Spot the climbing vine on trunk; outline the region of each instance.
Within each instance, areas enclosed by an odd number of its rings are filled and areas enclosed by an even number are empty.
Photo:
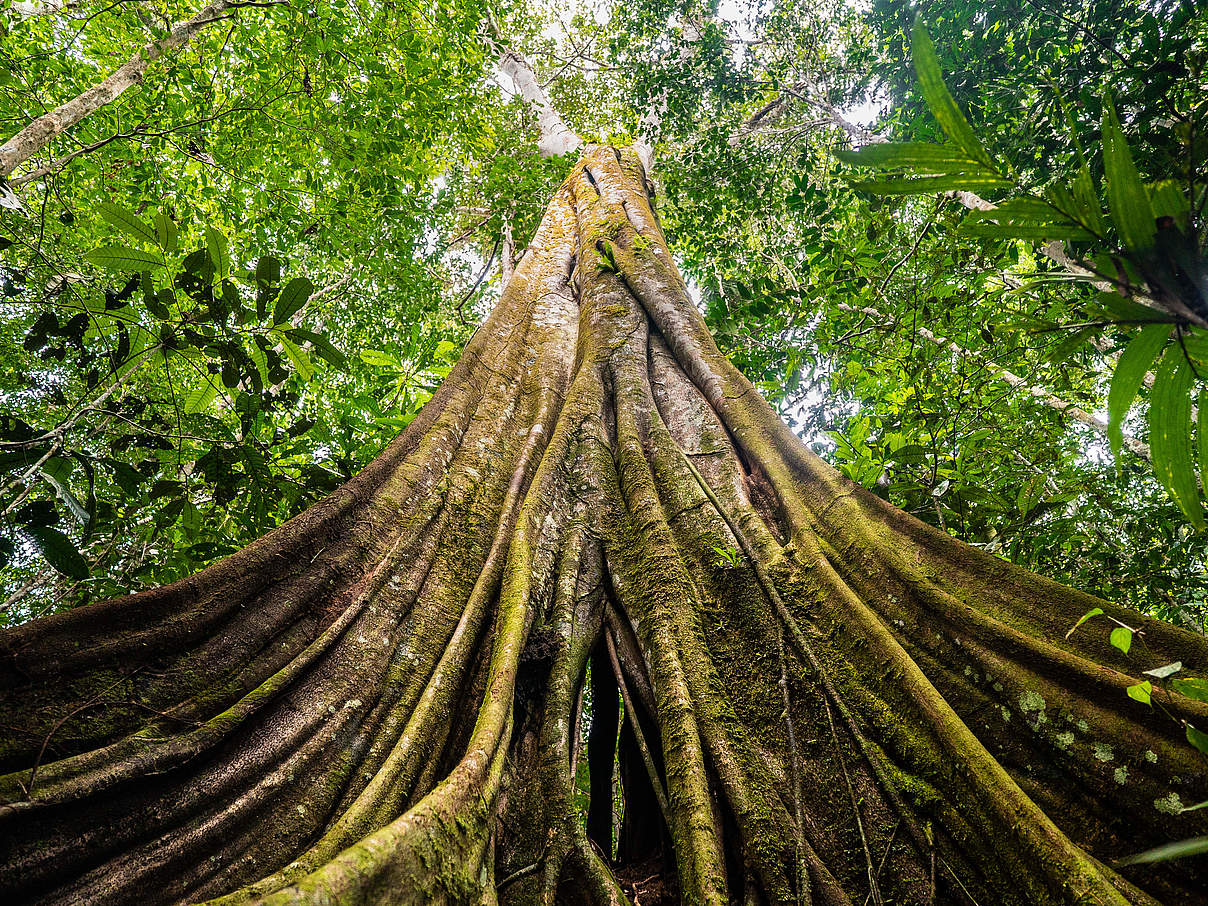
[[[1205,832],[1208,811],[1176,813],[1208,795],[1202,760],[1173,717],[1208,728],[1208,704],[1157,690],[1154,710],[1124,694],[1142,670],[1179,659],[1191,671],[1208,669],[1205,640],[1042,579],[926,526],[843,479],[803,446],[714,345],[675,268],[653,209],[645,171],[633,150],[587,146],[491,313],[432,402],[362,474],[283,527],[217,565],[174,585],[54,615],[0,635],[2,896],[35,903],[627,903],[626,870],[641,864],[688,903],[1192,903],[1208,880],[1196,860],[1114,869],[1113,862],[1148,846]],[[1064,633],[1094,606],[1144,632],[1128,657],[1094,633]],[[586,823],[576,810],[573,765],[586,758],[594,789]],[[613,765],[618,761],[625,808],[614,842]],[[590,663],[592,715],[582,706]]]

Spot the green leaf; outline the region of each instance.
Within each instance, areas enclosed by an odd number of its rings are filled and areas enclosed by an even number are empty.
[[[59,572],[75,580],[88,579],[89,573],[87,562],[70,539],[60,531],[48,526],[24,526],[25,531],[51,566]]]
[[[1148,680],[1137,684],[1131,685],[1126,689],[1127,694],[1132,698],[1144,704],[1151,705],[1152,683]]]
[[[1058,208],[1049,202],[1032,196],[1021,196],[1007,201],[993,209],[973,212],[961,226],[960,232],[968,235],[998,238],[1082,240],[1091,240],[1095,237],[1079,224],[1072,221]]]
[[[1208,388],[1203,388],[1199,394],[1197,408],[1197,448],[1201,487],[1208,488]]]
[[[1089,240],[1095,238],[1080,226],[1068,223],[1032,224],[997,224],[981,221],[962,224],[959,233],[975,238],[996,239],[1015,239],[1041,241],[1046,240]]]
[[[1185,727],[1186,738],[1193,746],[1201,752],[1208,754],[1208,733],[1204,733],[1193,726],[1188,722]]]
[[[1102,209],[1092,176],[1086,161],[1082,159],[1079,172],[1073,182],[1073,196],[1078,206],[1079,219],[1089,230],[1098,236],[1102,236],[1104,231]]]
[[[162,212],[157,212],[154,217],[156,242],[167,255],[175,252],[178,247],[178,231],[174,222]]]
[[[280,342],[286,354],[303,380],[308,382],[312,379],[314,372],[313,365],[306,353],[290,340],[283,336]]]
[[[1084,614],[1071,629],[1066,635],[1067,639],[1071,637],[1073,632],[1089,620],[1096,616],[1103,615],[1104,613],[1103,609],[1096,607]]]
[[[207,373],[202,375],[202,380],[190,393],[185,399],[183,405],[185,412],[195,414],[205,411],[218,395],[220,389],[213,375]]]
[[[1151,185],[1149,188],[1152,211],[1154,218],[1168,217],[1173,218],[1180,229],[1186,230],[1189,211],[1188,200],[1181,183],[1173,180],[1164,180]]]
[[[103,201],[98,204],[99,211],[103,219],[130,237],[147,242],[153,245],[159,244],[155,230],[131,211],[110,202]]]
[[[257,281],[261,284],[266,286],[277,283],[280,278],[280,261],[274,257],[265,255],[258,260],[254,274]]]
[[[1181,349],[1176,344],[1167,351],[1159,366],[1150,400],[1149,416],[1151,453],[1156,476],[1198,530],[1203,530],[1205,523],[1192,465],[1190,431],[1190,391],[1192,379],[1191,369]]]
[[[314,285],[310,280],[304,277],[295,277],[289,281],[281,291],[276,301],[273,314],[273,323],[279,325],[288,323],[290,318],[302,308],[309,300],[314,291]]]
[[[1119,123],[1110,94],[1105,94],[1102,131],[1104,168],[1107,181],[1107,193],[1111,217],[1126,249],[1135,252],[1146,252],[1153,247],[1156,231],[1154,215],[1147,189],[1141,180]]]
[[[967,155],[992,170],[996,170],[995,163],[976,136],[972,128],[959,109],[945,84],[932,41],[920,18],[915,20],[912,36],[912,57],[922,92],[929,108],[948,137],[965,151]]]
[[[290,331],[291,335],[302,341],[310,342],[315,352],[322,358],[337,368],[346,369],[348,364],[347,359],[330,341],[327,337],[321,335],[305,329],[297,328]]]
[[[1164,345],[1171,329],[1171,324],[1159,323],[1143,327],[1129,342],[1118,360],[1113,374],[1108,397],[1108,435],[1114,456],[1119,457],[1123,439],[1122,422],[1136,396],[1145,376]]]
[[[230,262],[227,239],[223,233],[207,225],[205,229],[206,243],[209,258],[218,277],[223,278],[229,274]]]
[[[1208,852],[1208,836],[1192,838],[1162,845],[1118,861],[1120,865],[1127,865],[1167,861]]]
[[[963,150],[955,146],[918,142],[895,143],[891,142],[881,142],[866,145],[855,151],[837,151],[835,156],[849,164],[885,169],[902,167],[933,174],[970,173],[992,176],[998,176],[995,172],[988,170],[979,162],[969,157]]]
[[[955,175],[913,176],[860,181],[852,183],[853,188],[875,194],[892,195],[928,194],[952,191],[969,191],[976,194],[1010,187],[1012,183],[999,177],[970,174]]]
[[[1185,696],[1199,701],[1208,702],[1208,679],[1195,677],[1172,680],[1171,685],[1175,691]]]
[[[1131,648],[1133,633],[1131,629],[1124,627],[1115,627],[1110,634],[1109,638],[1110,644],[1127,654]]]
[[[370,349],[364,349],[358,354],[362,361],[371,366],[376,367],[385,367],[398,370],[402,370],[402,364],[393,356],[380,350]]]
[[[157,253],[146,252],[118,245],[108,245],[83,253],[86,259],[99,266],[120,273],[139,272],[164,266],[164,259]]]

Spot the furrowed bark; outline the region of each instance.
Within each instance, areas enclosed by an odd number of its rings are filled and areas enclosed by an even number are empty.
[[[558,193],[490,315],[435,398],[375,463],[328,499],[236,555],[178,584],[35,621],[0,634],[0,898],[33,903],[396,904],[400,903],[625,904],[657,883],[665,902],[847,905],[859,902],[1195,904],[1208,878],[1197,860],[1113,869],[1117,859],[1161,842],[1205,833],[1208,816],[1178,809],[1208,797],[1203,758],[1185,742],[1179,718],[1208,727],[1206,705],[1157,689],[1152,710],[1124,694],[1141,670],[1179,659],[1190,674],[1208,670],[1206,640],[1039,578],[924,525],[845,480],[803,446],[714,345],[676,270],[648,199],[646,174],[635,150],[589,145]],[[1065,632],[1094,605],[1145,633],[1130,658],[1108,645],[1102,631]],[[589,662],[598,691],[626,713],[581,713]],[[577,736],[595,720],[605,732],[576,777]],[[626,816],[613,814],[614,745]]]

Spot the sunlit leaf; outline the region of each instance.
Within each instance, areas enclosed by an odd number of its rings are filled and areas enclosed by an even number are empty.
[[[1104,96],[1104,107],[1102,128],[1104,169],[1107,182],[1107,193],[1111,217],[1125,247],[1132,252],[1145,252],[1152,248],[1156,232],[1154,216],[1147,189],[1140,178],[1116,114],[1110,94]]]
[[[1145,375],[1152,366],[1165,343],[1171,329],[1171,325],[1159,323],[1143,327],[1130,341],[1118,360],[1113,374],[1108,397],[1108,435],[1114,455],[1120,456],[1123,437],[1121,425],[1139,390]]]
[[[1192,375],[1189,365],[1179,346],[1172,346],[1163,357],[1156,374],[1149,409],[1150,444],[1155,474],[1196,528],[1203,530],[1205,523],[1192,464],[1190,432],[1191,389]]]
[[[921,19],[916,19],[912,34],[912,57],[922,92],[929,108],[948,137],[966,152],[969,157],[995,171],[995,163],[976,136],[972,128],[959,109],[945,84],[932,41]]]

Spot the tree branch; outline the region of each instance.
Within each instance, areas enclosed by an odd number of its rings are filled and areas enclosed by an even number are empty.
[[[175,24],[164,37],[146,43],[121,66],[103,81],[29,123],[0,147],[0,179],[6,178],[19,166],[65,131],[113,101],[129,88],[140,83],[150,64],[186,46],[206,25],[219,20],[226,11],[246,6],[264,6],[279,5],[286,0],[267,2],[238,2],[234,0],[213,0],[191,19]]]

